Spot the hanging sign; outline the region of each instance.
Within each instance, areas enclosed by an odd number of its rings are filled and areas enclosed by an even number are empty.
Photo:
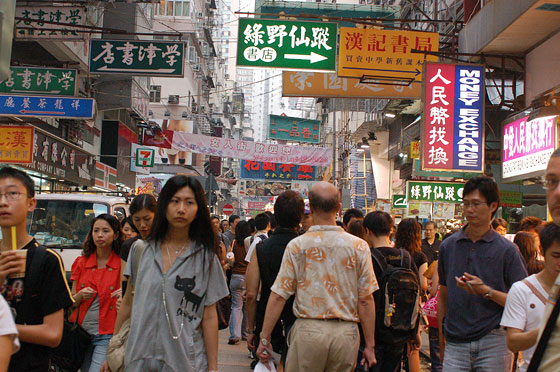
[[[135,158],[137,167],[153,167],[154,165],[155,152],[154,149],[148,148],[137,148],[136,151],[136,156]]]
[[[422,170],[484,172],[484,66],[474,65],[435,64],[428,63],[425,68],[426,72],[422,140]]]
[[[0,116],[19,116],[42,117],[74,118],[77,119],[92,119],[94,116],[94,99],[90,98],[71,98],[43,96],[29,96],[0,94]]]
[[[278,163],[262,162],[247,160],[242,160],[241,165],[240,178],[245,179],[274,179],[286,181],[287,180],[313,180],[316,176],[316,167],[307,165],[282,164]]]
[[[77,70],[73,69],[44,68],[32,67],[17,67],[11,66],[8,78],[0,82],[0,93],[30,94],[47,94],[59,96],[75,96],[77,93]]]
[[[268,138],[272,139],[293,141],[309,143],[320,143],[320,128],[321,120],[314,120],[276,115],[270,115],[270,120]]]
[[[34,131],[33,127],[27,126],[0,126],[0,163],[23,164],[30,164],[33,159],[33,138]]]
[[[16,6],[15,23],[16,30],[13,37],[20,39],[52,39],[75,40],[83,40],[85,33],[75,31],[80,30],[80,26],[84,25],[86,18],[86,8],[78,6]]]
[[[392,202],[392,209],[406,209],[408,205],[406,197],[406,195],[393,195]]]
[[[521,192],[513,191],[508,191],[500,190],[499,195],[500,193],[500,206],[505,207],[517,208],[521,208],[522,206],[523,199],[523,195]]]
[[[426,181],[407,181],[407,197],[409,204],[413,201],[447,202],[462,203],[464,184],[462,183],[429,182]]]
[[[410,144],[410,157],[413,159],[419,159],[421,150],[420,149],[420,141],[412,141]]]

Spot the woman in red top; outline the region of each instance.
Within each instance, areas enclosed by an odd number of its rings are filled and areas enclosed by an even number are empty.
[[[84,372],[99,372],[101,366],[105,359],[107,348],[113,332],[117,313],[116,301],[121,297],[121,273],[125,266],[118,254],[121,244],[120,223],[114,216],[107,214],[101,214],[95,218],[83,246],[82,256],[78,257],[72,266],[71,278],[72,282],[72,292],[77,308],[72,315],[71,322],[79,315],[78,321],[81,326],[93,336],[93,341],[85,356],[84,362],[80,370]]]

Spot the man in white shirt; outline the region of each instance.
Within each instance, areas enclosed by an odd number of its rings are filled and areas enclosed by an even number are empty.
[[[270,218],[266,213],[259,213],[255,218],[255,226],[257,230],[255,234],[250,237],[251,241],[250,246],[245,257],[245,261],[250,262],[252,254],[255,249],[257,244],[263,240],[268,238],[268,233],[271,227]]]

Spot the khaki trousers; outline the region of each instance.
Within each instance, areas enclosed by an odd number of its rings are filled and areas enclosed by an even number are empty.
[[[356,364],[360,340],[357,323],[337,320],[297,319],[288,336],[288,352],[286,362],[286,372],[352,372]]]

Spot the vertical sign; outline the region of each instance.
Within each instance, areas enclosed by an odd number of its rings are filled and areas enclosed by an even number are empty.
[[[482,66],[473,65],[433,64],[427,63],[425,69],[425,90],[422,141],[422,170],[483,172],[484,166],[484,71]]]

